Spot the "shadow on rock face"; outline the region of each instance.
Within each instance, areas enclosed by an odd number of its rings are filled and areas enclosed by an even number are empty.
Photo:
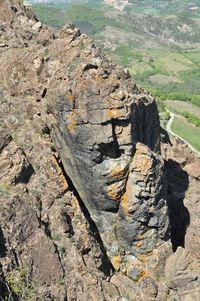
[[[1,228],[0,226],[0,258],[5,257],[7,252],[7,249],[5,244],[5,240],[2,229]]]
[[[169,214],[171,230],[171,240],[174,253],[179,246],[184,247],[185,243],[185,237],[187,228],[190,223],[190,215],[188,209],[184,205],[184,197],[189,185],[189,180],[187,172],[182,169],[181,165],[171,159],[166,162],[166,172],[168,180],[168,202]]]
[[[162,127],[160,127],[161,139],[162,143],[166,143],[171,145],[172,146],[171,140],[170,140],[168,132]]]

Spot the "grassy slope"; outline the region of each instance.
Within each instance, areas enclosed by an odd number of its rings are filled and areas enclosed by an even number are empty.
[[[187,141],[195,148],[199,151],[200,151],[200,129],[195,127],[191,125],[186,122],[183,122],[182,118],[178,118],[176,116],[172,125],[172,131],[177,134],[181,137]]]
[[[45,23],[54,27],[59,27],[64,25],[65,23],[65,18],[66,20],[65,13],[61,9],[53,7],[49,5],[46,6],[37,4],[39,5],[33,5],[33,9],[38,19]]]

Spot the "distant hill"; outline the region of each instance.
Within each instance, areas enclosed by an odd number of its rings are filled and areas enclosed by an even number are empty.
[[[39,19],[53,26],[58,27],[68,23],[73,23],[90,36],[102,47],[111,54],[114,59],[125,67],[129,69],[134,78],[145,87],[161,98],[192,98],[194,102],[200,103],[200,83],[199,81],[200,73],[200,5],[199,0],[194,1],[178,0],[173,1],[151,0],[108,1],[98,0],[88,0],[56,1],[49,3],[34,3],[42,0],[32,0],[33,7]]]

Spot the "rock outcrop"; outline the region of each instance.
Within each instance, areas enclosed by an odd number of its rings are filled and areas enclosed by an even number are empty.
[[[0,73],[1,124],[0,139],[0,172],[1,214],[0,250],[2,298],[10,297],[16,300],[89,300],[191,300],[199,297],[199,268],[192,256],[196,257],[195,252],[189,248],[191,255],[185,250],[177,247],[184,247],[183,241],[185,237],[188,219],[186,212],[182,222],[177,225],[175,218],[178,213],[175,200],[183,197],[190,183],[185,184],[179,195],[173,182],[168,180],[169,176],[176,168],[166,152],[167,164],[160,154],[160,127],[155,99],[140,89],[131,80],[129,73],[117,66],[95,46],[93,42],[76,28],[70,25],[56,31],[40,23],[29,10],[25,9],[20,1],[0,0],[0,56],[1,60]],[[174,264],[180,258],[179,263]]]
[[[61,49],[66,49],[68,60],[62,62],[58,60],[59,56],[57,51],[57,62],[62,68],[57,69],[48,89],[47,106],[49,113],[53,115],[53,121],[50,125],[52,138],[67,175],[71,180],[97,227],[109,257],[114,266],[126,272],[131,264],[131,257],[133,261],[141,255],[149,254],[159,245],[168,240],[168,217],[166,199],[166,187],[163,175],[163,159],[153,151],[159,151],[159,125],[158,116],[154,99],[144,93],[140,92],[136,85],[132,84],[129,76],[119,67],[115,66],[104,57],[85,36],[77,36],[75,40],[71,42],[71,29],[66,28],[60,33],[66,37],[58,43],[62,43]],[[87,49],[87,56],[81,48]]]

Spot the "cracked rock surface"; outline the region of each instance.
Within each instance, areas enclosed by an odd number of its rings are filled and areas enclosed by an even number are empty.
[[[74,27],[66,25],[59,30],[54,30],[40,23],[29,9],[23,7],[21,1],[13,0],[0,0],[0,126],[0,214],[1,218],[0,231],[0,293],[3,300],[10,298],[14,300],[121,300],[139,301],[144,300],[161,301],[198,300],[200,296],[199,263],[199,242],[197,233],[200,222],[195,211],[199,208],[197,189],[199,183],[198,168],[193,167],[198,160],[182,146],[160,145],[160,127],[156,104],[154,98],[133,83],[128,73],[114,63],[97,48],[89,38]]]

